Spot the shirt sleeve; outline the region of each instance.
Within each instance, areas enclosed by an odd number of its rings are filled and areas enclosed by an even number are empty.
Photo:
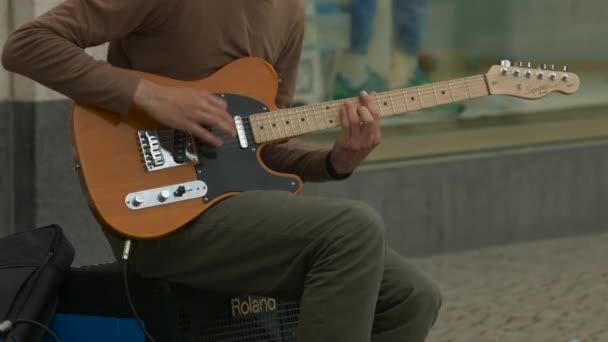
[[[105,62],[96,60],[84,52],[84,49],[122,38],[133,32],[143,32],[162,25],[170,14],[169,4],[176,2],[164,0],[67,0],[30,22],[23,25],[10,35],[4,46],[2,57],[2,64],[7,70],[21,74],[36,81],[77,101],[94,105],[118,113],[126,113],[131,105],[133,96],[140,78],[134,73],[112,66]]]
[[[277,172],[295,174],[307,182],[319,182],[333,180],[326,167],[326,158],[329,151],[325,149],[294,139],[284,143],[268,145],[262,152],[262,158],[266,165]],[[288,108],[292,101],[294,94],[305,28],[305,9],[302,4],[297,12],[297,18],[288,42],[275,67],[280,78],[279,91],[277,97],[277,105],[281,108]]]

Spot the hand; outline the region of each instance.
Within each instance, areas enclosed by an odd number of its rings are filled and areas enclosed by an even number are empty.
[[[236,136],[236,129],[233,119],[227,112],[227,104],[220,98],[208,92],[198,89],[183,87],[171,87],[159,85],[143,78],[138,85],[134,98],[134,102],[137,107],[142,109],[151,117],[160,123],[172,128],[192,133],[201,140],[213,146],[218,147],[222,145],[223,140],[201,126],[216,128],[224,133],[232,136]]]
[[[346,101],[340,111],[341,127],[341,132],[336,141],[330,155],[330,160],[335,171],[339,174],[347,174],[353,172],[367,157],[372,150],[380,144],[381,136],[379,122],[379,115],[377,107],[372,103],[368,94],[363,90],[360,95],[360,105],[356,106],[351,101]]]

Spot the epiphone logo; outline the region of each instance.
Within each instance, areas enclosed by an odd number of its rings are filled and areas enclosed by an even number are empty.
[[[272,312],[277,310],[277,304],[275,299],[271,298],[253,298],[249,296],[246,301],[239,298],[231,298],[231,311],[233,317],[250,315],[255,314],[268,312]]]

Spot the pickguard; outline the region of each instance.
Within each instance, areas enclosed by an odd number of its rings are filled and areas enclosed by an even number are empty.
[[[240,116],[243,120],[245,131],[249,141],[249,145],[246,149],[242,149],[237,138],[226,140],[220,148],[214,148],[202,143],[198,144],[199,163],[196,167],[198,179],[206,183],[208,187],[208,192],[202,199],[206,203],[226,193],[259,190],[278,190],[294,192],[299,188],[299,182],[294,179],[269,173],[258,161],[257,152],[260,146],[254,142],[249,121],[250,115],[269,111],[266,105],[254,99],[240,95],[230,94],[215,94],[220,96],[227,102],[228,112],[233,116]]]

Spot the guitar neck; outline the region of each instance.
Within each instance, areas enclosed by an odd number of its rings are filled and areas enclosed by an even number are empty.
[[[470,77],[441,82],[415,87],[392,90],[371,95],[371,100],[377,107],[381,118],[407,113],[437,106],[485,96],[489,95],[488,86],[484,75]],[[255,143],[264,143],[282,140],[310,133],[333,128],[340,126],[340,110],[345,99],[263,113],[249,116]],[[360,103],[358,97],[348,99],[356,105]]]

